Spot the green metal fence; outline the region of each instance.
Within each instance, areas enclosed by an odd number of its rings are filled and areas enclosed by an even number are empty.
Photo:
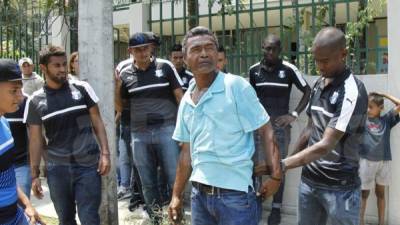
[[[346,22],[356,21],[361,1],[366,5],[367,0],[240,0],[234,0],[226,4],[218,4],[216,0],[212,5],[209,0],[195,0],[195,16],[189,18],[188,11],[189,0],[176,0],[160,1],[149,1],[150,29],[162,37],[162,44],[159,55],[167,58],[169,49],[173,44],[181,41],[185,33],[189,28],[189,19],[195,20],[201,25],[209,27],[216,33],[220,42],[226,49],[229,63],[228,71],[237,74],[245,75],[250,65],[254,64],[262,58],[261,41],[269,34],[273,33],[281,37],[283,48],[283,57],[297,65],[305,74],[315,74],[315,64],[309,51],[314,35],[324,26],[335,26],[346,32]],[[348,63],[357,74],[368,74],[385,72],[385,63],[384,59],[387,55],[387,45],[385,45],[387,33],[386,27],[386,15],[384,14],[371,23],[361,41],[357,39],[351,55],[348,58]]]
[[[68,26],[70,41],[70,51],[76,51],[78,47],[77,36],[78,29],[77,28],[77,5],[75,0],[70,0],[68,6],[61,4],[65,1],[55,1],[50,6],[49,1],[43,0],[29,1],[31,0],[22,0],[10,1],[0,1],[0,58],[11,58],[17,61],[23,57],[27,57],[31,58],[36,66],[34,70],[39,71],[38,62],[38,53],[42,47],[51,43],[51,38],[60,35],[64,26]],[[62,27],[52,30],[53,24],[60,17],[63,21]]]
[[[25,56],[30,57],[36,63],[38,59],[37,53],[41,46],[49,42],[48,21],[44,19],[43,15],[39,6],[38,8],[32,1],[24,0],[26,1],[16,1],[19,3],[7,5],[2,1],[0,4],[1,15],[0,20],[0,58],[12,58],[16,60]]]

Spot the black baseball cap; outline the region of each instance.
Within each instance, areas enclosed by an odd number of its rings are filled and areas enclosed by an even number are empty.
[[[130,37],[129,42],[129,48],[133,48],[140,47],[152,44],[152,42],[150,40],[149,35],[146,34],[142,32],[137,32]]]
[[[14,60],[10,59],[0,59],[0,82],[12,81],[25,80],[22,76],[19,66]]]
[[[158,46],[162,45],[161,44],[160,37],[156,34],[152,32],[144,32],[144,34],[148,36],[150,42]]]

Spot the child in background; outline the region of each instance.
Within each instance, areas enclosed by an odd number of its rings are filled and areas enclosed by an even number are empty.
[[[360,167],[359,171],[362,185],[361,184],[362,191],[361,220],[361,225],[364,225],[364,218],[367,200],[371,189],[375,186],[375,193],[377,198],[379,225],[384,225],[385,207],[385,187],[389,185],[391,177],[390,161],[392,160],[390,145],[390,134],[391,130],[400,120],[399,116],[400,108],[400,100],[390,95],[381,93],[371,92],[368,97],[368,118],[366,122],[366,126],[362,144],[362,149],[360,153]],[[383,115],[380,115],[384,108],[384,98],[388,99],[395,104],[395,107]]]

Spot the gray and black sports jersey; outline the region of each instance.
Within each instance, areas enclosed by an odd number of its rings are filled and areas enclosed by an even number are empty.
[[[340,140],[332,151],[319,159],[314,161],[303,167],[302,174],[302,180],[311,185],[332,190],[345,190],[357,188],[360,184],[360,180],[358,175],[360,146],[364,130],[364,126],[367,115],[368,97],[364,84],[358,79],[352,75],[350,70],[346,69],[344,73],[325,86],[323,78],[318,79],[312,91],[310,101],[307,110],[307,114],[313,122],[312,132],[308,144],[310,146],[321,140],[325,131],[329,127],[344,132],[344,136]]]
[[[28,96],[24,93],[24,101],[20,104],[19,108],[16,112],[10,113],[5,114],[4,116],[8,122],[13,136],[15,145],[14,146],[13,152],[15,152],[15,160],[14,162],[16,167],[29,164],[28,160],[28,136],[27,127],[23,120],[24,112],[26,103]]]
[[[182,88],[184,92],[188,89],[189,85],[190,82],[193,77],[193,75],[190,71],[186,69],[183,69],[179,72],[178,73],[183,83]]]
[[[180,88],[183,84],[176,70],[169,61],[155,58],[145,72],[137,68],[132,64],[124,68],[120,73],[120,78],[122,82],[121,91],[121,97],[124,99],[129,99],[131,118],[131,130],[136,131],[147,128],[147,127],[167,125],[174,125],[177,112],[177,105],[175,97],[173,93],[175,89]]]
[[[249,72],[249,79],[250,83],[256,91],[258,98],[270,116],[273,118],[283,115],[288,114],[290,95],[292,84],[295,84],[299,90],[304,91],[308,85],[298,69],[293,65],[286,61],[282,61],[276,66],[272,72],[268,72],[265,68],[263,61],[262,61],[250,67]]]
[[[97,164],[99,156],[99,148],[93,132],[93,128],[89,113],[89,109],[97,104],[99,100],[91,86],[87,82],[74,80],[69,80],[59,89],[52,89],[47,86],[36,92],[28,99],[25,112],[24,119],[28,124],[39,125],[43,125],[45,129],[45,134],[48,140],[47,153],[49,161],[58,164],[68,164],[75,163],[86,166],[92,166]]]

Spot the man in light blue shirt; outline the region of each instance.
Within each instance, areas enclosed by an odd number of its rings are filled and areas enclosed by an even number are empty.
[[[240,77],[219,72],[216,67],[218,42],[212,32],[203,27],[197,27],[189,31],[183,41],[183,50],[185,62],[193,72],[195,81],[191,83],[180,104],[176,127],[172,138],[183,143],[174,186],[173,195],[169,210],[170,219],[176,224],[181,219],[182,195],[185,184],[189,178],[193,185],[191,206],[192,210],[192,224],[197,225],[205,224],[209,225],[216,224],[232,225],[237,224],[257,224],[258,220],[256,198],[256,191],[265,198],[275,193],[279,188],[281,176],[279,161],[279,152],[276,146],[272,128],[269,122],[269,117],[259,101],[254,90],[249,83]],[[255,150],[253,136],[255,129],[259,132],[262,138],[266,151],[268,169],[271,171],[271,178],[264,182],[260,190],[254,190],[252,183],[253,166],[252,157]]]

